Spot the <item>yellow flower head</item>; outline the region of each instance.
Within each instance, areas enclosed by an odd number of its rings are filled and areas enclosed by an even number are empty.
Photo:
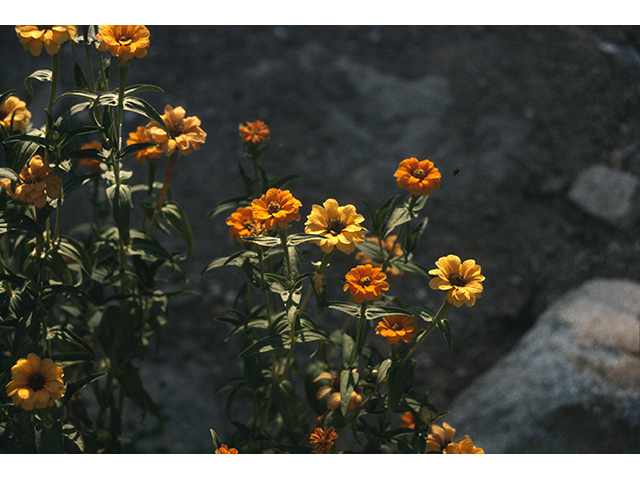
[[[33,56],[40,56],[43,43],[48,54],[53,55],[59,53],[61,45],[68,40],[77,37],[77,27],[74,25],[17,25],[15,28],[19,41],[24,45],[24,49],[30,51]]]
[[[266,124],[260,120],[256,120],[258,121],[251,123],[247,122],[246,126],[240,125],[239,128],[239,133],[245,143],[251,142],[252,143],[260,143],[258,142],[269,140],[270,131]]]
[[[146,26],[142,25],[99,25],[100,30],[96,36],[96,39],[101,41],[98,47],[100,51],[109,51],[112,55],[116,57],[119,64],[124,65],[128,64],[133,57],[141,58],[147,55],[147,50],[150,44],[149,38],[150,34]]]
[[[343,289],[344,291],[349,290],[354,299],[357,303],[361,303],[366,300],[378,299],[382,297],[382,292],[389,289],[388,283],[384,281],[386,278],[386,274],[382,273],[380,268],[375,268],[368,264],[366,265],[359,265],[355,267],[345,275],[346,283]]]
[[[475,263],[473,259],[467,260],[461,264],[460,258],[454,255],[450,255],[440,258],[436,263],[437,268],[429,271],[429,275],[437,275],[430,281],[429,285],[432,289],[446,291],[447,301],[457,307],[465,303],[468,307],[475,305],[476,299],[480,298],[483,287],[481,283],[485,278],[481,273],[481,267]]]
[[[269,231],[274,229],[276,225],[281,228],[285,228],[288,223],[295,220],[300,220],[300,215],[298,211],[302,204],[299,200],[292,196],[289,190],[281,190],[274,188],[270,188],[261,198],[253,200],[252,204],[254,221],[262,223]]]
[[[326,429],[318,427],[314,429],[309,438],[315,452],[319,454],[329,454],[334,443],[333,441],[339,436],[335,431],[334,427],[330,427]]]
[[[162,150],[157,145],[144,150],[138,151],[135,155],[135,160],[141,164],[148,160],[149,162],[154,163],[162,156]],[[145,127],[139,126],[136,131],[129,133],[129,137],[127,140],[127,145],[132,145],[132,144],[152,142],[152,140],[147,133]]]
[[[452,440],[456,430],[447,423],[443,421],[442,427],[434,424],[429,428],[427,441],[426,444],[426,451],[442,451]]]
[[[416,336],[418,331],[417,325],[412,316],[397,314],[399,315],[391,315],[383,317],[383,321],[379,322],[375,329],[376,334],[379,334],[386,338],[387,343],[390,345],[394,345],[400,342],[410,343]]]
[[[403,252],[401,245],[396,243],[397,235],[391,235],[382,240],[382,247],[392,259],[401,256]],[[375,267],[381,267],[381,265],[372,261],[364,252],[360,251],[355,256],[356,261],[362,264],[371,264]],[[402,270],[388,266],[384,272],[390,280],[396,279],[395,278],[404,274]],[[379,245],[381,241],[376,237],[370,237],[365,240]]]
[[[328,410],[333,411],[339,408],[341,403],[340,384],[340,376],[333,376],[328,372],[324,372],[314,379],[314,382],[319,382],[323,383],[327,381],[330,383],[320,386],[316,393],[316,398],[319,400],[326,398],[327,406]],[[350,396],[347,408],[351,410],[357,409],[362,403],[362,387],[358,387],[353,390]]]
[[[47,198],[54,199],[58,198],[61,189],[62,179],[54,172],[53,168],[43,162],[41,157],[38,155],[33,157],[23,169],[19,176],[18,182],[14,191],[11,185],[11,181],[7,178],[0,179],[0,187],[5,189],[12,198],[28,203],[33,204],[38,208],[43,208],[47,202]]]
[[[441,174],[431,161],[427,160],[419,161],[413,157],[402,161],[394,175],[397,179],[398,185],[407,190],[412,194],[425,196],[430,194],[434,190],[439,188],[441,178]]]
[[[201,144],[205,143],[206,134],[200,126],[201,122],[199,118],[195,116],[185,118],[185,110],[181,106],[174,108],[166,104],[162,118],[169,130],[168,134],[157,122],[150,122],[146,127],[146,132],[152,142],[157,143],[162,151],[168,156],[172,155],[176,149],[183,155],[188,155],[194,150],[199,150]]]
[[[415,429],[415,419],[414,415],[411,411],[407,411],[400,416],[400,427]]]
[[[11,369],[11,380],[6,387],[6,394],[12,398],[15,405],[29,411],[35,408],[45,408],[51,406],[65,394],[66,388],[62,379],[64,375],[62,367],[59,363],[55,363],[49,358],[41,360],[39,356],[31,352],[26,359],[21,357]]]
[[[26,103],[20,100],[15,96],[10,96],[0,107],[0,126],[9,129],[12,131],[20,131],[25,129],[29,125],[31,117],[31,113],[26,107]]]
[[[485,453],[483,449],[475,446],[470,438],[466,434],[459,442],[455,443],[451,443],[446,446],[442,453],[445,454],[483,454]]]
[[[230,448],[223,444],[219,448],[215,450],[215,454],[238,454],[238,450],[234,448]]]
[[[326,253],[330,253],[335,248],[347,254],[352,253],[355,249],[355,244],[364,242],[365,238],[362,230],[365,230],[359,224],[364,221],[364,217],[356,213],[356,209],[353,205],[339,206],[336,200],[332,199],[327,199],[322,206],[314,205],[306,223],[305,232],[311,234],[325,235],[325,239],[319,240],[313,240],[310,242],[320,245],[321,250]]]
[[[89,158],[83,158],[78,160],[78,167],[83,167],[81,166],[87,165],[90,171],[94,173],[99,173],[102,171],[101,166],[102,162],[98,160]],[[99,141],[93,141],[82,145],[81,149],[91,149],[102,150],[102,143]]]
[[[250,206],[239,208],[226,219],[226,224],[230,226],[229,235],[231,237],[235,237],[236,241],[240,243],[243,242],[242,237],[249,236],[261,236],[266,235],[267,231],[263,224],[255,221],[253,215],[253,208]]]

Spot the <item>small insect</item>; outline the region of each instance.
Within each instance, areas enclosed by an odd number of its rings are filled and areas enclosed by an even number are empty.
[[[459,174],[460,172],[460,170],[457,166],[453,172],[454,177],[455,176]]]

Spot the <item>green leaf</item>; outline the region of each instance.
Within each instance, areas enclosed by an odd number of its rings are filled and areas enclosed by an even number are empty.
[[[376,380],[378,390],[384,383],[385,383],[388,377],[390,368],[392,363],[390,359],[384,359],[381,363],[378,369],[378,372]]]
[[[356,244],[356,248],[366,254],[372,261],[381,265],[384,260],[383,254],[381,250],[380,245],[370,241],[366,241],[359,244]]]
[[[125,146],[121,150],[117,152],[116,157],[116,161],[121,161],[128,157],[128,156],[133,155],[139,152],[158,145],[156,143],[148,142],[141,142]]]
[[[321,240],[327,238],[322,235],[302,233],[298,233],[296,234],[292,234],[287,237],[287,243],[290,247],[294,246],[313,240]]]
[[[228,199],[216,205],[210,212],[208,216],[208,220],[211,220],[215,216],[225,211],[232,209],[236,209],[250,205],[251,203],[247,196],[243,195],[244,196],[240,196]]]
[[[35,79],[42,82],[52,82],[52,70],[41,69],[36,71],[27,77],[25,79],[24,83],[26,89],[31,96],[34,96],[33,89],[31,83],[31,79]]]
[[[29,217],[18,213],[5,211],[0,211],[0,234],[2,234],[11,231],[19,230],[26,231],[42,236],[43,233],[41,228],[38,223]]]
[[[288,337],[279,334],[277,335],[273,335],[263,338],[241,352],[238,356],[238,358],[243,358],[250,355],[254,355],[274,350],[289,349],[291,346]]]
[[[133,85],[126,88],[124,92],[125,97],[139,92],[146,91],[153,91],[157,92],[164,93],[164,90],[158,86],[146,84],[140,84],[138,85]]]
[[[406,315],[413,316],[414,312],[408,309],[399,307],[391,306],[369,306],[366,310],[365,314],[366,318],[371,320],[390,315]]]
[[[411,359],[401,366],[394,366],[390,369],[389,378],[389,397],[390,407],[393,411],[398,407],[399,403],[403,396],[408,386],[412,385],[412,381],[416,366],[416,362]]]
[[[87,275],[91,275],[92,267],[90,258],[81,244],[71,237],[61,235],[59,238],[59,242],[57,247],[60,254],[65,256],[72,260],[82,268]]]
[[[298,407],[295,395],[295,390],[292,384],[288,379],[279,384],[273,386],[274,400],[278,410],[282,417],[285,427],[290,431],[296,430],[298,426]]]
[[[19,177],[18,176],[12,169],[5,167],[0,167],[0,177],[3,178],[8,178],[13,181],[17,181]]]
[[[131,190],[129,186],[125,184],[121,184],[119,187],[114,184],[107,188],[106,193],[111,205],[114,220],[119,232],[120,237],[125,245],[128,245],[130,241],[130,212],[133,207],[131,199]]]
[[[358,382],[359,376],[358,372],[354,370],[349,369],[347,370],[343,370],[340,375],[340,409],[343,416],[346,415],[350,398],[352,393],[356,387]]]
[[[408,305],[407,308],[408,309],[415,313],[414,314],[418,316],[427,322],[431,322],[435,316],[435,312],[427,307],[420,305]]]
[[[106,375],[106,372],[98,372],[83,377],[67,385],[67,389],[65,393],[65,397],[70,399],[79,391],[83,388],[102,377]]]
[[[343,331],[342,342],[342,361],[345,366],[350,364],[353,348],[355,347],[355,343],[353,339],[350,335]]]
[[[147,102],[142,99],[135,97],[129,96],[124,98],[124,110],[134,112],[146,117],[150,120],[156,123],[168,133],[170,133],[169,130],[160,114]]]
[[[327,307],[341,311],[351,316],[356,317],[360,316],[360,305],[352,303],[344,302],[337,302],[328,302]]]
[[[454,356],[453,355],[451,334],[450,325],[449,321],[445,318],[442,318],[437,324],[438,329],[442,332],[448,347],[450,357]]]
[[[222,444],[221,443],[218,436],[214,430],[210,428],[210,432],[212,439],[214,451],[220,448]]]
[[[47,425],[43,422],[37,422],[34,426],[36,448],[39,454],[60,454],[64,453],[62,430],[62,424],[58,421],[54,421]]]
[[[160,410],[144,388],[142,381],[139,375],[139,368],[133,366],[132,362],[127,362],[116,374],[117,379],[121,385],[125,395],[135,402],[143,411],[143,418],[147,411],[151,412],[158,420],[162,425],[163,421]]]
[[[65,440],[67,440],[76,448],[78,452],[83,453],[85,449],[85,443],[83,438],[79,432],[74,425],[70,424],[66,424],[62,426],[62,434]]]
[[[267,247],[271,247],[278,246],[282,243],[279,237],[266,236],[252,237],[246,236],[248,237],[243,237],[243,241]]]
[[[175,201],[169,200],[162,207],[160,213],[163,219],[173,227],[181,236],[184,239],[187,246],[187,253],[180,259],[185,260],[190,257],[191,253],[193,252],[194,244],[192,230],[185,212]]]

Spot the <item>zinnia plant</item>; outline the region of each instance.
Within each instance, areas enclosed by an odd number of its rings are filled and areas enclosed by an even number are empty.
[[[360,265],[355,267],[345,275],[346,283],[343,288],[345,292],[349,289],[349,293],[353,296],[356,303],[361,303],[367,300],[372,300],[381,298],[384,291],[389,290],[389,284],[385,281],[386,275],[382,273],[380,268],[376,268],[369,265]]]
[[[0,180],[0,187],[4,188],[11,197],[36,206],[36,208],[43,208],[47,203],[47,199],[57,199],[60,193],[62,183],[62,179],[56,174],[51,166],[44,163],[41,157],[38,155],[33,157],[20,173],[18,181],[14,189],[11,185],[11,181],[7,178]]]
[[[14,404],[29,412],[35,408],[40,409],[50,407],[65,394],[65,386],[63,380],[64,373],[61,364],[53,362],[50,358],[41,359],[36,353],[31,353],[25,358],[21,358],[11,369],[11,380],[6,386],[6,394],[12,398]]]
[[[407,190],[414,195],[418,195],[427,196],[434,190],[439,188],[441,177],[439,170],[435,168],[434,163],[428,160],[418,161],[416,158],[412,157],[401,161],[394,175],[396,177],[398,185]]]
[[[284,228],[292,221],[300,220],[299,207],[303,206],[299,200],[292,196],[289,190],[283,190],[272,188],[258,199],[253,200],[252,205],[254,220],[264,225],[267,230],[272,230],[277,226],[280,228]]]
[[[459,257],[455,255],[449,255],[439,259],[436,263],[437,269],[433,269],[429,271],[429,275],[437,275],[430,281],[429,285],[432,289],[437,290],[445,291],[447,300],[451,304],[459,308],[464,304],[471,307],[481,295],[483,289],[482,282],[485,278],[481,273],[481,267],[471,259],[462,263]]]
[[[365,218],[357,213],[354,205],[339,206],[337,201],[333,199],[329,199],[324,202],[323,206],[314,205],[306,223],[305,233],[320,235],[326,237],[321,240],[312,240],[311,242],[319,245],[322,251],[326,253],[332,252],[334,248],[348,254],[354,251],[357,243],[362,243],[365,239],[363,231],[363,227],[359,225]]]
[[[100,25],[100,30],[96,36],[96,40],[100,41],[99,46],[99,50],[104,51],[109,51],[112,55],[116,57],[119,64],[128,64],[133,57],[142,58],[146,56],[150,43],[150,33],[146,26],[142,25]]]

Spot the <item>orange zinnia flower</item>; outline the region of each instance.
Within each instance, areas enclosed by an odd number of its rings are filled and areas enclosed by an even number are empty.
[[[85,165],[88,165],[89,170],[94,173],[97,173],[101,172],[101,163],[103,163],[98,160],[89,158],[83,158],[78,161],[78,167],[81,167]],[[102,143],[99,141],[94,141],[92,142],[83,144],[81,149],[91,149],[102,150]]]
[[[481,448],[475,446],[470,438],[466,434],[459,442],[455,443],[451,443],[446,446],[442,453],[445,454],[484,454],[484,450]]]
[[[153,163],[162,156],[162,150],[157,145],[144,150],[138,151],[135,155],[135,159],[138,163],[142,164],[146,161]],[[130,133],[126,143],[129,145],[140,143],[152,142],[152,140],[147,133],[145,127],[139,126],[136,131]]]
[[[327,372],[323,372],[314,379],[314,382],[321,382],[327,379],[330,383],[319,388],[316,393],[316,397],[319,401],[326,397],[327,407],[328,410],[333,411],[339,408],[341,403],[340,384],[340,376],[334,376]],[[353,390],[350,396],[347,408],[351,410],[357,409],[362,403],[362,387],[358,387]]]
[[[348,272],[345,276],[347,282],[342,290],[349,290],[357,303],[361,303],[366,300],[378,299],[382,297],[382,291],[389,290],[389,285],[385,282],[386,276],[379,268],[374,268],[371,264],[357,266]]]
[[[426,451],[442,451],[452,440],[456,430],[447,423],[443,421],[442,427],[434,424],[429,428],[427,441],[426,444]]]
[[[401,341],[406,343],[410,343],[414,339],[417,334],[418,329],[417,325],[412,316],[397,314],[399,315],[391,315],[383,317],[383,321],[379,322],[375,329],[376,334],[379,334],[386,338],[387,343],[390,345],[394,345]]]
[[[414,195],[428,195],[434,190],[439,188],[441,178],[441,174],[431,161],[427,160],[419,161],[414,157],[404,160],[400,163],[398,168],[394,175],[397,179],[398,185],[407,190]]]
[[[256,143],[263,141],[269,140],[270,131],[265,123],[260,120],[255,121],[257,122],[249,123],[248,121],[246,126],[240,125],[239,128],[239,133],[245,143],[249,142]]]
[[[400,427],[415,429],[415,418],[412,412],[411,411],[407,411],[400,416]]]
[[[300,220],[299,208],[303,204],[298,200],[292,196],[289,190],[280,190],[275,188],[271,188],[259,199],[255,199],[252,203],[254,220],[264,225],[267,230],[273,230],[277,224],[279,228],[285,228],[288,223],[294,220]]]
[[[11,185],[11,181],[7,178],[0,179],[0,187],[5,189],[12,198],[20,200],[27,203],[33,204],[39,209],[44,207],[47,202],[47,198],[54,199],[58,198],[61,189],[62,179],[54,172],[53,168],[43,162],[41,157],[38,155],[33,157],[23,169],[19,176],[18,182],[14,191]]]
[[[117,60],[120,65],[127,65],[133,57],[141,58],[147,55],[147,50],[150,44],[149,38],[150,34],[146,26],[142,25],[100,25],[100,30],[96,36],[96,39],[101,41],[98,47],[100,51],[109,51]]]
[[[16,25],[15,30],[20,41],[24,46],[25,51],[28,49],[33,56],[40,56],[43,43],[48,54],[53,55],[59,53],[60,47],[64,42],[77,36],[77,27],[74,25]]]
[[[215,450],[215,454],[238,454],[238,450],[234,448],[230,448],[226,446],[228,445],[223,444],[219,448]]]
[[[432,289],[446,291],[447,301],[457,307],[460,307],[463,303],[470,307],[474,305],[477,299],[480,298],[483,287],[481,283],[485,278],[481,273],[481,267],[471,259],[461,263],[460,258],[455,255],[449,255],[446,257],[441,257],[436,263],[437,269],[430,270],[428,274],[437,276],[430,281],[429,285]]]
[[[181,155],[188,155],[194,150],[199,150],[200,144],[205,143],[206,134],[200,127],[201,122],[199,118],[195,116],[184,118],[186,112],[181,106],[174,108],[166,104],[162,118],[170,132],[168,134],[157,122],[150,122],[146,127],[146,133],[149,137],[151,141],[157,143],[161,149],[167,156],[171,156],[177,149]]]
[[[311,243],[319,245],[322,251],[326,253],[333,251],[334,247],[343,252],[348,254],[354,252],[356,243],[362,243],[364,240],[363,228],[359,224],[364,221],[364,217],[357,213],[354,205],[339,206],[335,199],[329,199],[324,202],[323,206],[314,205],[306,223],[305,232],[311,234],[325,235],[325,239],[319,240],[311,240]]]
[[[261,236],[266,234],[267,232],[266,228],[260,223],[255,221],[253,214],[253,208],[250,206],[239,208],[226,219],[226,224],[230,226],[229,235],[231,237],[235,237],[237,242],[243,242],[242,237],[249,236]]]
[[[29,124],[31,117],[31,113],[26,107],[26,103],[15,96],[10,96],[0,107],[0,125],[13,131],[20,131],[25,129]]]
[[[396,243],[397,235],[390,235],[382,241],[382,247],[388,254],[392,258],[400,257],[403,253],[401,245]],[[381,267],[381,265],[372,261],[364,252],[360,251],[355,256],[356,261],[362,264],[371,264],[375,267]],[[396,279],[395,278],[404,274],[402,270],[388,266],[384,272],[390,280]],[[381,241],[376,237],[370,237],[365,240],[379,245]]]
[[[314,445],[313,449],[319,454],[328,454],[331,452],[331,448],[334,444],[333,440],[338,439],[338,435],[335,431],[334,427],[330,427],[326,429],[318,427],[314,429],[313,433],[310,436],[310,443]]]
[[[51,406],[65,394],[66,388],[62,379],[64,375],[62,366],[58,363],[54,363],[50,358],[42,359],[34,353],[30,353],[26,359],[21,357],[11,369],[11,380],[6,386],[6,394],[12,398],[15,405],[29,411],[35,408],[45,408]]]

